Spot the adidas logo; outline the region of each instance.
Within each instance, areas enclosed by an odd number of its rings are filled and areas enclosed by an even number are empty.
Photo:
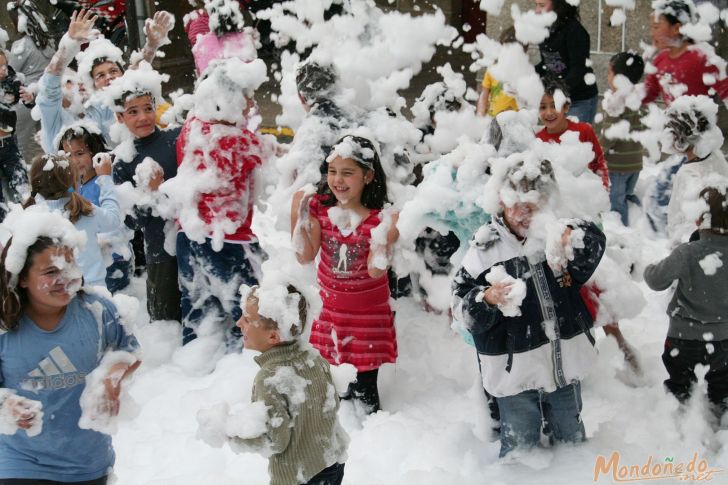
[[[47,357],[40,361],[38,365],[35,369],[28,373],[28,377],[23,382],[23,388],[30,390],[53,389],[69,388],[84,383],[86,374],[78,371],[59,345],[50,351]]]

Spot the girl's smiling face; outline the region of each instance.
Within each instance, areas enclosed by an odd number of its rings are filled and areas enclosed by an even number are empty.
[[[71,300],[80,286],[80,273],[74,263],[71,249],[60,247],[50,247],[35,255],[25,275],[20,278],[19,285],[26,290],[29,303],[33,305],[59,309],[65,307]]]
[[[331,191],[336,198],[338,202],[345,205],[351,203],[361,203],[361,199],[365,186],[373,179],[374,175],[372,171],[364,169],[352,159],[338,156],[328,163],[327,179],[327,183]]]

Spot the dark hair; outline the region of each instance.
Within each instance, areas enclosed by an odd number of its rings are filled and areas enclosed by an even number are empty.
[[[37,48],[42,51],[52,44],[51,38],[47,30],[46,22],[43,16],[38,10],[37,6],[30,0],[26,0],[21,3],[17,1],[12,4],[14,8],[9,9],[13,21],[17,26],[19,22],[19,15],[22,14],[26,19],[25,28],[25,32],[30,38]]]
[[[8,241],[2,251],[0,265],[0,297],[2,300],[0,307],[0,329],[6,331],[15,331],[18,327],[20,318],[24,308],[28,302],[27,291],[16,284],[21,279],[26,277],[36,255],[41,253],[49,248],[58,246],[58,242],[48,237],[40,236],[33,244],[28,247],[24,265],[20,273],[16,276],[9,272],[6,267],[7,253],[12,244],[12,236]]]
[[[348,138],[357,144],[363,149],[371,150],[373,155],[368,157],[364,154],[360,152],[353,154],[352,159],[366,172],[371,170],[374,174],[374,179],[365,186],[361,196],[361,202],[363,206],[369,209],[382,209],[389,200],[387,195],[386,176],[381,164],[377,151],[373,143],[369,140],[360,136],[350,135],[345,135],[336,142],[336,146]],[[328,184],[325,171],[318,186],[317,194],[326,196],[322,201],[323,206],[332,206],[336,205],[337,201]]]
[[[82,216],[90,216],[93,212],[93,205],[76,191],[76,183],[78,179],[77,167],[66,156],[54,155],[39,155],[33,161],[30,171],[31,196],[22,206],[26,208],[36,203],[35,197],[38,193],[46,200],[57,200],[69,195],[69,200],[65,207],[69,214],[68,218],[73,224]],[[44,169],[49,162],[54,166],[49,170]]]
[[[93,133],[89,131],[83,126],[78,126],[67,129],[63,134],[59,142],[58,150],[60,151],[64,150],[63,144],[75,140],[79,140],[83,142],[91,153],[92,157],[99,153],[108,152],[109,150],[102,135],[98,133]]]
[[[499,37],[499,42],[502,44],[513,43],[517,43],[518,41],[516,37],[516,33],[515,26],[512,25],[502,31]]]
[[[292,337],[297,337],[302,334],[307,320],[308,312],[308,305],[307,301],[303,295],[295,286],[288,284],[287,287],[287,295],[299,295],[298,306],[298,313],[299,325],[292,325],[290,331]],[[270,318],[260,315],[260,320],[268,330],[279,330],[278,322]],[[254,286],[248,296],[257,306],[259,302],[259,298],[256,291],[258,287]]]
[[[691,22],[695,17],[695,9],[691,0],[690,2],[683,0],[665,0],[656,6],[655,13],[661,16],[664,16],[668,23],[675,25],[679,24],[683,25]]]
[[[560,28],[568,22],[573,19],[580,21],[579,8],[576,6],[572,5],[565,0],[552,0],[552,11],[557,14],[557,19],[553,26],[556,30]]]
[[[517,192],[526,193],[530,191],[544,192],[548,188],[554,186],[556,182],[552,164],[549,160],[541,160],[538,174],[534,177],[525,170],[519,179],[513,180],[512,176],[515,175],[524,168],[525,162],[520,160],[507,170],[505,177],[506,184],[512,189]]]
[[[244,26],[244,18],[240,9],[240,5],[238,1],[215,0],[205,0],[205,6],[210,18],[209,24],[211,29],[217,37],[221,37],[226,34],[231,33],[241,32]]]
[[[299,94],[304,98],[307,103],[314,103],[333,94],[338,82],[338,75],[333,65],[326,65],[311,61],[307,61],[299,66],[296,72],[296,83]]]
[[[544,95],[554,96],[556,90],[561,90],[563,93],[569,102],[570,98],[570,91],[568,86],[564,80],[553,73],[549,72],[545,72],[541,77],[541,81],[543,85],[544,89]]]
[[[673,147],[680,152],[684,152],[694,145],[700,136],[710,128],[710,122],[701,110],[693,109],[689,112],[681,111],[672,111],[668,110],[667,115],[668,119],[665,125],[665,130],[669,131],[673,137]]]
[[[708,207],[707,214],[710,214],[710,227],[713,232],[724,234],[728,234],[728,195],[725,191],[721,192],[718,188],[712,187],[705,187],[700,193],[699,197],[707,203]]]
[[[629,79],[632,84],[637,84],[640,80],[644,72],[645,64],[643,59],[640,55],[630,51],[626,52],[620,52],[614,55],[610,60],[610,65],[614,74],[618,74],[623,75]]]

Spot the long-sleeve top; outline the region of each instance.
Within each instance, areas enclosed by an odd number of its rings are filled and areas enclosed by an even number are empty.
[[[610,127],[619,122],[625,120],[629,123],[629,132],[642,131],[645,128],[641,125],[640,118],[644,113],[626,108],[622,115],[618,117],[606,116],[602,123],[601,135],[599,139],[606,161],[608,168],[610,172],[637,172],[642,170],[643,166],[643,162],[644,148],[640,142],[631,139],[615,138],[608,138],[605,133]]]
[[[29,85],[39,80],[56,51],[50,44],[42,51],[37,47],[29,36],[26,35],[12,43],[8,62],[14,68],[16,72],[21,73],[25,76],[25,84]]]
[[[704,54],[697,47],[691,47],[676,58],[670,58],[668,49],[661,51],[652,62],[656,69],[654,73],[648,75],[645,80],[646,94],[642,104],[653,102],[660,96],[668,106],[679,95],[709,95],[712,88],[722,100],[728,100],[728,78],[718,79],[719,71],[717,67],[709,63]],[[712,82],[706,82],[710,77]]]
[[[147,137],[135,140],[134,143],[137,153],[131,161],[125,161],[117,157],[113,166],[113,175],[114,183],[119,184],[129,182],[135,185],[134,177],[136,168],[145,158],[149,157],[156,161],[162,168],[164,172],[164,180],[168,180],[176,176],[178,167],[176,151],[176,142],[181,129],[161,130],[156,128],[154,132]],[[147,262],[152,264],[173,261],[174,257],[165,251],[164,246],[165,235],[164,231],[165,221],[160,217],[152,215],[150,208],[138,208],[135,212],[135,217],[136,222],[132,225],[139,228],[143,231],[145,244],[145,254]]]
[[[679,169],[673,180],[667,211],[667,231],[670,239],[678,243],[687,242],[690,236],[697,228],[696,220],[689,217],[685,210],[684,204],[692,200],[697,200],[700,190],[705,187],[705,178],[712,174],[718,174],[724,177],[728,177],[728,164],[721,151],[717,150],[701,161],[697,159],[683,164]]]
[[[539,47],[542,61],[535,67],[538,73],[550,72],[564,79],[570,91],[570,97],[572,101],[585,100],[597,96],[598,90],[596,83],[587,84],[584,78],[586,74],[593,74],[592,68],[587,64],[590,52],[590,38],[588,33],[578,20],[572,19],[561,25],[554,24],[549,36]]]
[[[667,336],[680,339],[704,341],[728,341],[728,260],[728,235],[715,234],[709,231],[700,231],[699,240],[682,244],[676,247],[668,257],[657,263],[649,265],[644,272],[644,280],[653,290],[660,291],[667,289],[677,280],[677,286],[666,312],[671,317]],[[719,260],[723,265],[717,264]]]
[[[547,132],[546,127],[535,135],[544,142],[551,142],[560,143],[562,135],[568,131],[576,131],[579,135],[579,141],[583,143],[590,143],[595,155],[593,159],[588,165],[588,169],[600,177],[605,188],[608,189],[610,185],[608,168],[601,145],[591,125],[587,123],[568,121],[568,127],[563,133],[553,134]]]
[[[84,284],[94,286],[105,286],[106,267],[97,238],[98,233],[112,232],[120,228],[122,222],[121,213],[114,189],[114,185],[111,176],[98,176],[96,182],[100,189],[99,206],[94,206],[92,215],[86,216],[81,216],[74,225],[78,229],[85,232],[87,239],[86,244],[76,259],[84,275]],[[65,197],[55,200],[45,200],[41,202],[53,210],[63,211],[70,198]]]
[[[255,378],[252,398],[253,402],[263,402],[268,408],[268,430],[263,436],[250,439],[233,438],[233,442],[245,450],[265,451],[272,454],[269,459],[270,485],[296,485],[307,482],[324,469],[336,463],[345,463],[348,436],[339,423],[337,417],[339,401],[331,376],[329,364],[313,349],[305,349],[296,341],[279,344],[254,358],[261,368]]]
[[[36,104],[40,110],[41,118],[41,126],[42,148],[47,153],[55,153],[58,147],[53,143],[64,126],[69,125],[75,122],[77,118],[62,107],[63,98],[62,83],[62,76],[45,72],[41,77],[39,83],[39,92],[36,98]]]
[[[513,396],[527,390],[540,389],[551,392],[585,377],[594,359],[593,338],[590,331],[594,323],[580,294],[580,289],[592,275],[600,261],[605,249],[605,235],[592,223],[580,222],[578,228],[584,231],[584,248],[575,248],[574,257],[559,276],[548,265],[543,254],[537,258],[526,254],[523,245],[498,217],[482,228],[472,243],[453,282],[453,318],[464,323],[472,334],[481,364],[483,383],[486,390],[495,397]],[[492,285],[485,279],[495,266],[501,266],[511,276],[522,280],[526,286],[526,295],[520,306],[521,316],[506,317],[497,306],[486,303],[483,292]]]

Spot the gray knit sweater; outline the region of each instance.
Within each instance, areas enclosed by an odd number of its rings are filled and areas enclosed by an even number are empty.
[[[645,281],[654,290],[661,291],[669,287],[677,279],[677,287],[667,310],[670,320],[668,336],[685,340],[713,341],[728,340],[728,235],[720,235],[706,231],[700,231],[700,240],[679,245],[667,258],[646,268],[644,274]]]
[[[324,469],[336,463],[345,463],[349,438],[337,420],[339,401],[330,372],[329,364],[312,348],[304,348],[296,341],[276,346],[254,358],[261,368],[256,376],[252,396],[253,402],[263,401],[268,408],[268,429],[265,435],[252,439],[234,439],[235,444],[244,450],[261,452],[269,455],[270,485],[295,485],[307,482]]]

